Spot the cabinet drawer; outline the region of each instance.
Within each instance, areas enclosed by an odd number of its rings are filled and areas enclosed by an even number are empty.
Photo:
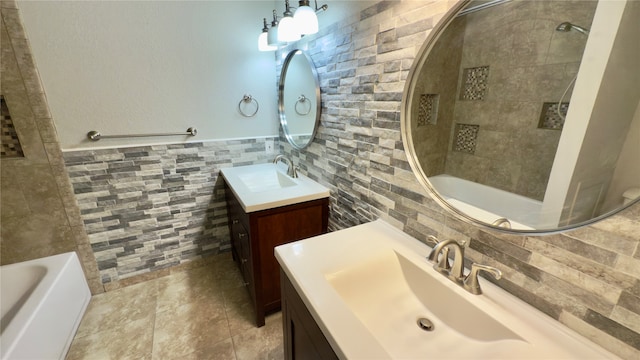
[[[251,248],[249,238],[249,233],[240,221],[236,222],[232,222],[232,238],[234,242],[236,251],[237,259],[239,265],[246,285],[250,285],[253,284],[253,276],[251,256]]]

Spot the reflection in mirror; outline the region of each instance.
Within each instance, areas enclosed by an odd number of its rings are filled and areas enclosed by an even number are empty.
[[[523,232],[553,231],[584,224],[616,211],[640,197],[640,73],[640,47],[637,42],[640,32],[640,1],[615,1],[564,0],[550,1],[498,0],[494,1],[462,1],[432,33],[418,56],[408,80],[403,102],[403,136],[411,164],[419,179],[442,205],[469,220],[502,229],[509,228]]]
[[[309,56],[301,50],[293,50],[286,57],[282,67],[279,85],[279,115],[284,134],[290,144],[297,149],[303,149],[311,143],[315,134],[320,118],[320,90],[316,70]]]

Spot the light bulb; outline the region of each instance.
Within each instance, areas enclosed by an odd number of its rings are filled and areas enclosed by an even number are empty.
[[[268,27],[267,22],[265,17],[263,20],[264,25],[261,34],[259,35],[258,42],[258,47],[259,51],[269,51],[276,50],[278,46],[273,46],[268,44]]]
[[[268,44],[268,32],[263,32],[259,35],[258,42],[258,47],[259,51],[272,51],[277,49],[277,46]]]
[[[279,44],[280,43],[278,39],[278,26],[274,26],[276,27],[271,27],[268,31],[268,45],[273,46],[275,46]]]
[[[278,29],[278,40],[282,42],[293,42],[297,41],[301,39],[301,34],[298,28],[297,29],[297,24],[294,20],[292,14],[290,10],[289,1],[285,0],[285,12],[283,13],[283,17],[279,24]]]
[[[301,34],[297,28],[296,23],[292,16],[287,16],[282,18],[278,26],[278,40],[282,42],[293,42],[297,41],[301,39]]]
[[[319,29],[318,20],[317,16],[314,10],[309,6],[300,6],[295,12],[293,17],[296,23],[299,32],[302,34],[308,35],[317,33]]]

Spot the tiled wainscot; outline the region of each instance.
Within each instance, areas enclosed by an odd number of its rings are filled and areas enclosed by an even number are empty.
[[[247,165],[270,160],[274,155],[265,154],[264,139],[249,139],[148,146],[112,149],[64,152],[66,166],[97,263],[103,283],[108,283],[156,271],[191,260],[231,250],[230,246],[223,183],[218,178],[220,168]]]

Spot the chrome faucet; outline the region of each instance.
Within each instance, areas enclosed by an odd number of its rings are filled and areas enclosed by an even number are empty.
[[[440,242],[434,236],[429,236],[429,239],[436,242],[436,244],[430,253],[427,258],[430,262],[434,263],[434,269],[444,275],[457,284],[461,286],[470,293],[478,295],[482,293],[478,279],[478,273],[483,270],[493,275],[497,280],[501,278],[502,274],[500,270],[490,266],[478,264],[472,264],[470,273],[466,276],[464,274],[464,243],[461,244],[452,239],[447,240]],[[455,252],[453,262],[453,266],[449,265],[448,255],[450,246],[453,246]],[[439,259],[440,253],[443,256]]]
[[[278,161],[282,160],[288,167],[287,171],[287,175],[293,178],[298,178],[297,169],[293,162],[290,158],[285,155],[281,154],[279,154],[274,158],[273,163],[273,164],[277,164]]]
[[[429,261],[434,263],[434,269],[439,272],[445,275],[458,284],[463,280],[464,258],[464,246],[452,239],[451,239],[436,243],[428,257]],[[454,249],[453,267],[448,264],[448,246],[452,245]],[[438,258],[441,252],[444,258],[438,261]]]

